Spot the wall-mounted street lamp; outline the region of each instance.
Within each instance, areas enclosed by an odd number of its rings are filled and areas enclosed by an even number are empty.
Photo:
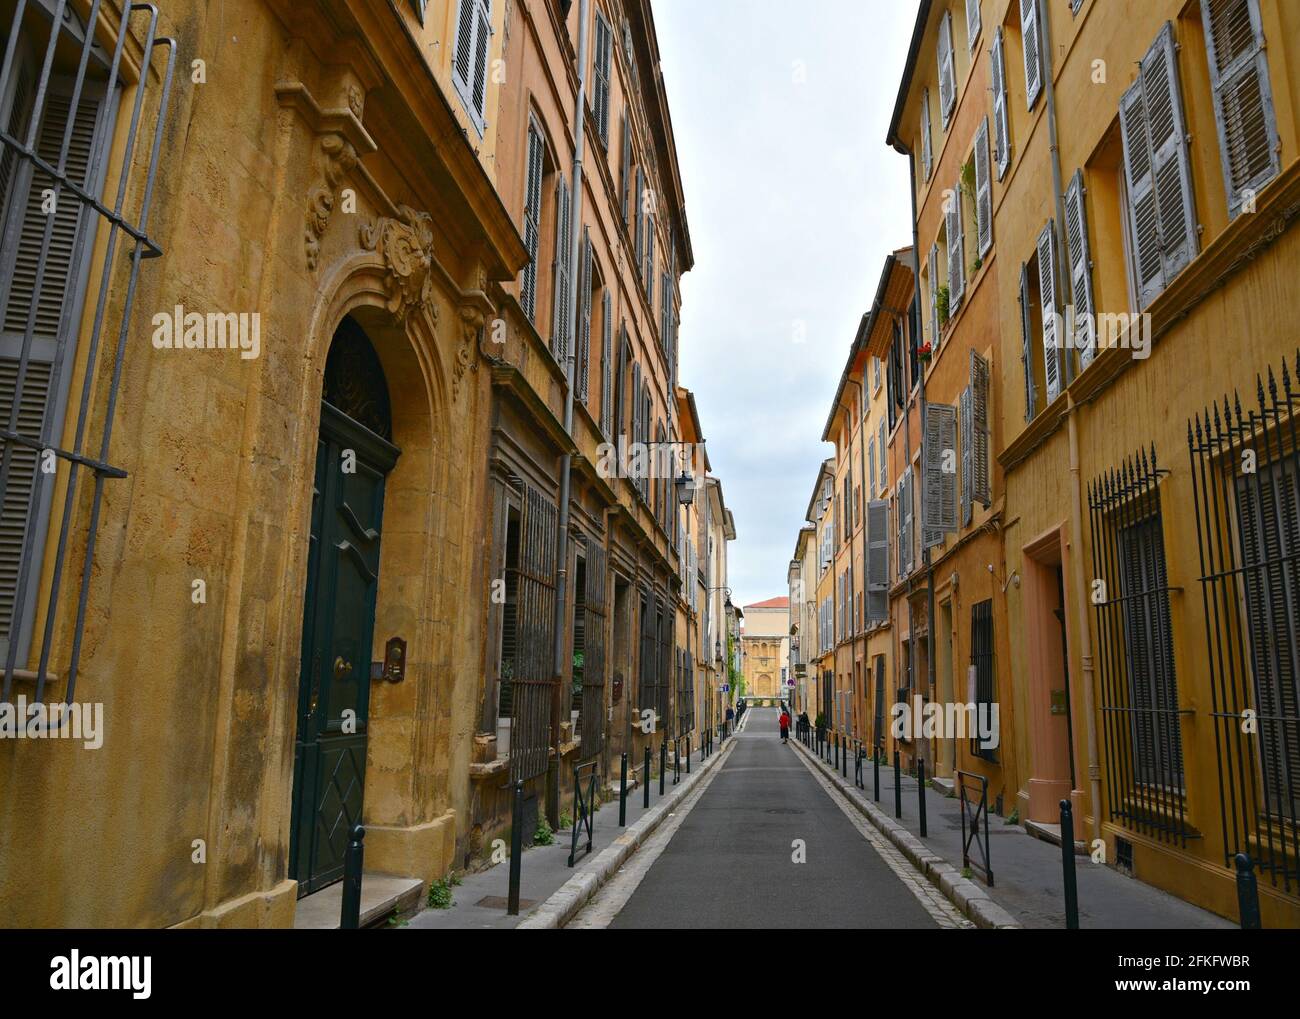
[[[674,483],[677,490],[677,496],[679,504],[684,505],[690,505],[693,501],[694,492],[693,479],[684,469],[681,474],[676,478]]]

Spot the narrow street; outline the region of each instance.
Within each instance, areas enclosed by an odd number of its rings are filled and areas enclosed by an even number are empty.
[[[571,928],[926,928],[968,926],[967,922],[866,823],[840,807],[840,797],[817,777],[793,745],[781,745],[774,708],[754,708],[727,759],[680,811],[567,926]]]

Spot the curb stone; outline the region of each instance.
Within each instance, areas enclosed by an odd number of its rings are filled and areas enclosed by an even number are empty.
[[[571,877],[554,893],[531,911],[514,929],[561,929],[623,865],[681,802],[707,773],[728,756],[736,738],[732,735],[726,744],[689,776],[683,775],[682,781],[657,804],[624,830],[603,850],[598,853],[589,867]]]
[[[971,880],[960,875],[960,871],[944,858],[938,856],[914,834],[875,805],[859,798],[856,786],[841,777],[839,772],[828,767],[813,753],[797,741],[792,741],[797,749],[819,766],[821,772],[867,820],[891,841],[897,849],[969,919],[979,927],[986,929],[1023,929],[1015,917],[991,899],[986,890]]]

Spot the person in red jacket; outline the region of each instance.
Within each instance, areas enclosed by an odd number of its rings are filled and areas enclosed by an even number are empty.
[[[783,743],[788,743],[790,720],[789,714],[783,709],[779,718],[779,722],[781,739]]]

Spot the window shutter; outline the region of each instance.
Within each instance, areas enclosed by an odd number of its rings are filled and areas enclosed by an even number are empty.
[[[874,435],[870,437],[868,448],[868,471],[866,482],[869,496],[875,494],[876,478],[877,474],[876,463],[876,439]]]
[[[482,130],[484,126],[488,54],[491,31],[490,12],[490,0],[461,0],[457,21],[457,33],[453,61],[453,76],[475,124]]]
[[[608,130],[610,99],[610,80],[612,45],[612,34],[602,12],[597,9],[595,21],[595,44],[593,110],[595,116],[597,131],[603,144],[608,147]]]
[[[954,188],[953,198],[947,219],[948,265],[949,299],[950,316],[954,314],[964,293],[964,242],[962,220],[962,190],[960,180]]]
[[[621,202],[624,225],[631,225],[631,201],[630,190],[632,181],[631,172],[631,135],[630,124],[626,111],[621,116],[621,130],[622,138],[620,172]]]
[[[959,399],[959,412],[961,436],[961,522],[963,526],[969,525],[972,519],[973,461],[973,415],[971,386],[962,389]]]
[[[613,371],[612,332],[612,302],[610,289],[605,288],[603,292],[602,307],[602,360],[601,429],[607,439],[612,439],[613,416],[612,411]]]
[[[569,351],[568,293],[569,270],[570,204],[569,190],[562,174],[557,174],[555,251],[553,259],[553,325],[551,347],[553,354],[562,367]]]
[[[639,363],[634,362],[632,367],[631,412],[631,439],[633,444],[641,443],[641,369]],[[641,470],[629,470],[628,475],[638,490],[640,489],[640,480]]]
[[[974,159],[976,186],[975,204],[976,208],[977,224],[978,254],[982,258],[992,246],[992,229],[991,186],[988,141],[988,120],[986,116],[976,134],[974,146]]]
[[[589,397],[592,276],[592,263],[593,251],[588,227],[583,226],[582,261],[579,278],[579,296],[581,303],[581,316],[578,330],[575,373],[575,397],[585,405]]]
[[[1042,73],[1041,42],[1039,33],[1037,0],[1020,0],[1020,9],[1026,83],[1026,101],[1028,109],[1032,109],[1042,86]]]
[[[950,405],[927,403],[925,409],[922,473],[922,528],[931,532],[955,531],[957,527],[957,515],[956,470],[944,471],[945,463],[956,455],[957,446],[956,429],[956,409]]]
[[[474,62],[475,8],[479,0],[460,0],[457,22],[457,30],[453,64],[453,73],[461,87],[467,87],[473,76]]]
[[[1280,171],[1280,148],[1258,0],[1200,0],[1230,218],[1240,213],[1248,192],[1256,192]]]
[[[1032,338],[1028,266],[1022,263],[1020,268],[1019,297],[1021,312],[1022,350],[1022,363],[1024,374],[1025,398],[1025,420],[1032,420],[1036,413],[1036,389],[1033,369]]]
[[[643,252],[644,239],[644,224],[645,218],[642,212],[644,202],[643,195],[643,171],[639,165],[636,169],[636,187],[633,196],[633,214],[635,221],[635,240],[634,244],[635,262],[638,272],[644,272]]]
[[[1139,308],[1145,308],[1163,288],[1163,281],[1159,234],[1157,200],[1147,128],[1148,115],[1140,76],[1122,96],[1119,110],[1123,147],[1129,233],[1134,247],[1134,275],[1137,288]]]
[[[937,351],[940,344],[940,332],[941,328],[938,307],[938,276],[939,272],[938,259],[938,248],[937,243],[932,245],[929,256],[927,276],[928,282],[930,309],[930,326],[933,350]]]
[[[997,168],[997,176],[1000,181],[1009,166],[1010,154],[1009,123],[1006,84],[1005,52],[1002,30],[999,26],[995,34],[991,55],[991,79],[993,95],[994,143],[994,156]]]
[[[921,121],[920,131],[921,135],[921,155],[923,171],[923,179],[929,180],[932,167],[931,119],[929,105],[929,92],[926,88],[922,94]]]
[[[1197,241],[1185,123],[1180,95],[1172,25],[1167,23],[1141,64],[1141,81],[1148,114],[1147,123],[1152,155],[1152,169],[1159,215],[1159,232],[1165,287],[1190,261],[1197,249]]]
[[[655,264],[654,251],[655,245],[654,218],[647,213],[646,220],[646,233],[645,264],[643,270],[643,278],[645,282],[646,294],[649,306],[653,309],[654,301],[654,268]]]
[[[972,349],[970,355],[969,389],[971,393],[972,427],[972,500],[980,502],[987,509],[991,504],[991,489],[989,473],[989,405],[990,362]]]
[[[529,121],[524,217],[525,223],[524,238],[529,260],[522,272],[520,295],[520,304],[529,320],[535,323],[537,272],[536,264],[540,235],[540,229],[544,144],[536,125]]]
[[[1053,224],[1050,219],[1040,234],[1037,244],[1042,315],[1042,333],[1047,401],[1049,405],[1059,394],[1061,386],[1059,352],[1056,315],[1057,308],[1056,291],[1057,268]]]
[[[888,474],[887,467],[886,442],[887,434],[887,421],[881,420],[879,428],[879,447],[880,451],[879,474],[878,482],[880,493],[883,497],[888,486],[887,479]]]
[[[951,12],[945,11],[939,28],[938,51],[937,58],[939,74],[939,81],[942,124],[946,130],[955,102],[955,88],[954,55],[952,41]]]
[[[1072,296],[1075,345],[1079,350],[1081,370],[1089,365],[1095,354],[1094,303],[1090,270],[1091,266],[1088,242],[1082,171],[1079,169],[1071,180],[1064,195],[1064,207],[1068,249],[1067,254]]]
[[[912,524],[913,514],[911,500],[911,466],[909,465],[903,472],[898,481],[896,497],[898,524],[898,557],[900,577],[905,576],[911,572],[912,546]]]
[[[973,52],[981,29],[981,23],[980,0],[966,0],[966,15],[968,34],[968,48]]]

